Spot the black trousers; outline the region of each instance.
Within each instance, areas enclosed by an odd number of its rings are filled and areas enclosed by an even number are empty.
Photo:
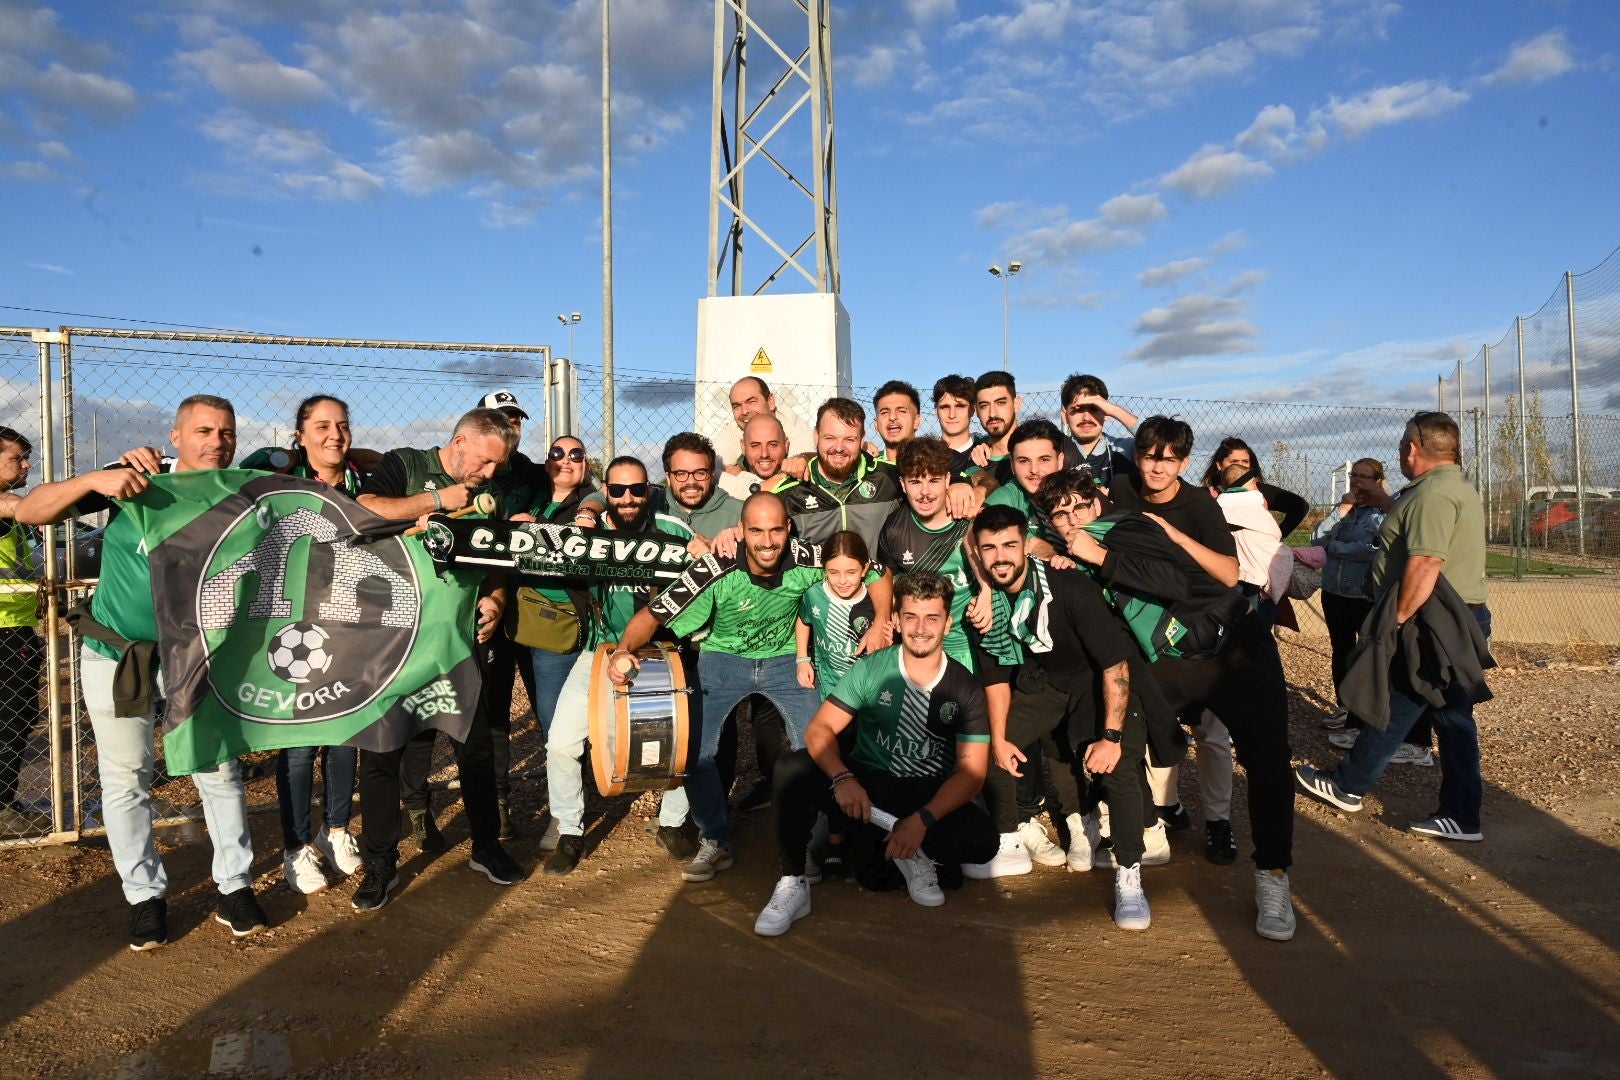
[[[726,719],[716,754],[716,764],[720,778],[722,792],[729,795],[736,778],[739,749],[739,726],[745,722],[751,724],[756,754],[756,762],[764,784],[772,785],[776,765],[781,756],[791,749],[784,719],[769,699],[759,695],[751,695],[738,705]],[[695,671],[695,660],[687,669]]]
[[[774,777],[773,802],[782,873],[789,876],[803,875],[810,834],[818,813],[837,813],[837,802],[827,778],[807,750],[793,750],[779,758]],[[920,849],[936,862],[949,865],[986,862],[995,856],[1000,841],[988,816],[971,801],[939,819],[928,832]],[[904,819],[932,800],[946,778],[900,778],[852,762],[846,763],[868,794],[874,806]],[[856,823],[851,828],[877,837],[883,831],[871,823]]]
[[[361,847],[364,858],[395,860],[401,833],[402,766],[407,753],[421,754],[424,746],[429,760],[437,731],[429,729],[417,735],[400,749],[386,752],[362,751],[359,774],[363,822]],[[498,846],[499,822],[490,731],[482,709],[476,709],[465,742],[451,741],[457,760],[462,797],[475,852]]]
[[[1013,692],[1007,724],[1007,740],[1027,756],[1020,769],[1024,776],[1015,777],[1003,770],[992,760],[984,788],[985,799],[1000,834],[1015,831],[1020,821],[1027,820],[1040,812],[1045,791],[1044,779],[1049,779],[1058,799],[1052,814],[1057,820],[1082,809],[1081,799],[1074,773],[1068,762],[1067,748],[1059,745],[1059,738],[1070,710],[1068,695],[1049,687],[1033,694],[1018,689]],[[1042,775],[1042,758],[1052,763],[1046,777]]]
[[[1084,748],[1076,748],[1073,767],[1058,761],[1057,733],[1063,730],[1072,712],[1090,713],[1094,705],[1089,701],[1079,701],[1051,683],[1036,691],[1014,691],[1008,719],[1008,739],[1028,757],[1021,770],[1029,775],[1034,761],[1043,751],[1053,759],[1052,779],[1065,812],[1081,812],[1096,803],[1081,795],[1075,774],[1082,766]],[[1147,729],[1136,709],[1127,714],[1120,759],[1114,770],[1098,778],[1094,786],[1109,803],[1112,843],[1121,865],[1130,866],[1140,861],[1143,853],[1144,810],[1141,793]],[[986,781],[986,795],[999,833],[1016,830],[1020,810],[1014,797],[1018,780],[993,763]]]
[[[1332,657],[1332,675],[1336,691],[1348,668],[1350,657],[1358,641],[1360,628],[1373,607],[1372,600],[1356,597],[1347,597],[1329,593],[1324,590],[1321,594],[1322,607],[1330,638]],[[1404,739],[1406,743],[1425,749],[1431,747],[1433,738],[1432,725],[1426,712],[1413,726]],[[1361,727],[1363,722],[1351,715],[1347,727]]]
[[[499,800],[504,801],[509,797],[511,705],[516,665],[516,645],[498,633],[489,642],[478,645],[475,654],[482,680],[478,710],[490,735],[490,746],[495,788]],[[400,784],[404,807],[410,811],[430,809],[430,796],[428,782],[437,739],[422,737],[407,744],[402,757]]]
[[[32,627],[0,628],[0,808],[9,807],[16,799],[18,781],[28,738],[41,719],[39,703],[43,665],[44,643]]]
[[[1149,668],[1173,711],[1180,716],[1210,708],[1230,730],[1237,760],[1247,773],[1249,818],[1255,843],[1254,860],[1258,869],[1286,869],[1291,865],[1294,789],[1287,725],[1286,680],[1271,628],[1251,613],[1232,630],[1230,643],[1219,656],[1203,659],[1163,658]]]

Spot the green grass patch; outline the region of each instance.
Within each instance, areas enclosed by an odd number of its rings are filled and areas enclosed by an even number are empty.
[[[1558,576],[1562,577],[1597,576],[1602,574],[1601,570],[1557,563],[1531,558],[1524,564],[1524,574],[1532,576]],[[1511,555],[1487,552],[1486,574],[1492,577],[1514,577],[1518,571],[1515,558]]]

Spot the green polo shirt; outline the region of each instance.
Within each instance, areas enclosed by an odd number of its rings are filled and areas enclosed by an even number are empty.
[[[1387,514],[1379,538],[1380,550],[1370,571],[1374,598],[1382,596],[1386,589],[1399,587],[1409,555],[1420,555],[1444,559],[1443,576],[1467,604],[1486,603],[1485,567],[1486,563],[1485,528],[1482,501],[1457,464],[1439,465],[1405,487],[1397,496],[1394,508]]]

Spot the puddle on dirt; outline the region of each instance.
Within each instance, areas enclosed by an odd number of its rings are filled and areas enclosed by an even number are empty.
[[[359,1032],[303,1029],[290,1032],[241,1031],[212,1036],[189,1036],[179,1033],[165,1037],[161,1042],[120,1061],[114,1075],[116,1080],[154,1080],[174,1076],[233,1076],[278,1077],[323,1064],[339,1061],[385,1043]]]

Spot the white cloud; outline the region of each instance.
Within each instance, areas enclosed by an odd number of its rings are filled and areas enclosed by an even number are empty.
[[[355,201],[381,194],[387,185],[379,175],[338,155],[327,144],[324,134],[315,130],[257,118],[241,110],[227,109],[207,117],[200,128],[204,134],[222,145],[229,160],[240,166],[245,174],[271,189],[323,200]]]
[[[1133,334],[1148,339],[1125,354],[1125,358],[1151,364],[1201,357],[1244,354],[1259,351],[1255,340],[1259,329],[1247,318],[1249,302],[1242,294],[1254,288],[1266,276],[1263,270],[1248,270],[1234,277],[1220,293],[1194,292],[1176,297],[1164,305],[1152,308],[1142,314],[1132,326]]]
[[[1486,84],[1509,83],[1538,83],[1566,73],[1575,67],[1565,30],[1554,29],[1529,40],[1516,43],[1511,49],[1503,65],[1483,79]]]
[[[1099,215],[1104,221],[1122,225],[1140,225],[1168,217],[1168,213],[1158,193],[1142,195],[1121,194],[1104,202],[1099,209]]]
[[[178,54],[176,60],[182,67],[200,74],[217,90],[235,103],[249,107],[270,108],[305,106],[316,104],[330,95],[330,88],[320,76],[309,70],[284,64],[268,55],[258,43],[238,34],[227,34],[204,48]]]
[[[63,276],[75,276],[75,271],[57,264],[38,262],[30,262],[25,265],[32,269]]]
[[[1198,197],[1213,197],[1230,193],[1249,181],[1270,175],[1274,170],[1270,165],[1237,151],[1229,150],[1217,144],[1209,144],[1204,146],[1184,163],[1161,177],[1159,181],[1162,185],[1184,195]]]
[[[1138,283],[1145,288],[1160,287],[1171,284],[1195,273],[1202,271],[1211,265],[1213,260],[1207,257],[1194,257],[1177,260],[1144,270],[1138,274]]]
[[[1469,94],[1440,81],[1415,80],[1404,83],[1379,87],[1347,99],[1330,98],[1328,104],[1312,111],[1311,120],[1335,124],[1348,139],[1354,139],[1376,128],[1409,120],[1436,116],[1455,108],[1469,100]]]
[[[1032,262],[1067,263],[1085,254],[1143,242],[1144,236],[1133,229],[1122,228],[1098,217],[1079,220],[1063,219],[1051,224],[1030,229],[1015,236],[1004,245],[1007,251],[1016,255],[1022,253]]]

